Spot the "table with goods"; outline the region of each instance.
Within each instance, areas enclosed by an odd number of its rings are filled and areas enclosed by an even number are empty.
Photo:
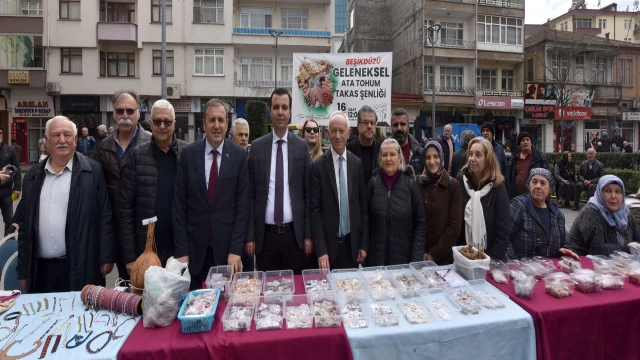
[[[537,257],[530,259],[511,260],[507,262],[492,261],[486,280],[508,295],[510,299],[531,315],[535,321],[537,354],[537,359],[640,359],[640,347],[637,340],[640,335],[640,259],[632,245],[632,254],[616,251],[609,256],[591,255],[576,260],[565,256],[560,259],[548,259]]]

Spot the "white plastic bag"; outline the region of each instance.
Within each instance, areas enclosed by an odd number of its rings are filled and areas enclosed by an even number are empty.
[[[491,260],[489,256],[485,254],[485,259],[479,260],[470,260],[460,253],[460,249],[467,247],[467,245],[464,246],[456,246],[452,248],[454,261],[454,265],[461,265],[469,269],[480,268],[487,270],[491,269],[490,268],[490,262]],[[476,252],[479,250],[474,247],[472,249]]]
[[[184,299],[189,292],[190,280],[190,275],[188,269],[181,275],[172,272],[166,269],[152,265],[145,273],[144,306],[143,326],[146,328],[159,327],[164,327],[170,325],[176,318]],[[171,257],[167,263],[172,260],[178,262]]]

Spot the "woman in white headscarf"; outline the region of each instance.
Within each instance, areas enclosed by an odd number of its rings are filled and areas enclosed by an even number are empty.
[[[467,153],[468,157],[467,163],[461,170],[456,179],[461,183],[463,223],[462,230],[457,245],[472,245],[479,249],[484,249],[486,254],[492,258],[505,260],[509,241],[510,223],[510,212],[509,199],[503,177],[491,143],[483,138],[475,138],[469,142]]]
[[[623,181],[614,175],[607,175],[600,178],[596,191],[587,204],[580,212],[574,221],[567,240],[567,247],[582,256],[590,254],[595,255],[609,255],[616,250],[629,252],[629,242],[640,242],[640,230],[632,215],[624,203],[625,190]]]

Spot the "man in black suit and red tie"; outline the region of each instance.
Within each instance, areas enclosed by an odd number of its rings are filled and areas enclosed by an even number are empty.
[[[312,236],[319,267],[325,269],[337,269],[354,268],[365,261],[369,247],[369,234],[368,207],[364,172],[361,160],[345,148],[350,132],[349,124],[346,114],[342,112],[336,112],[330,116],[329,125],[329,137],[331,141],[331,149],[325,153],[312,164],[311,188],[313,189],[311,196],[311,216]]]
[[[316,267],[312,258],[313,244],[311,238],[309,208],[310,180],[310,159],[308,147],[305,141],[289,132],[287,128],[291,114],[291,97],[286,89],[280,88],[274,90],[271,96],[271,117],[273,124],[273,132],[253,141],[249,158],[250,210],[246,249],[248,256],[256,255],[257,268],[263,271],[291,269],[298,275],[305,268]]]
[[[204,124],[205,138],[187,146],[183,149],[176,176],[173,202],[174,218],[175,257],[182,262],[188,262],[191,276],[191,289],[200,289],[211,266],[232,265],[235,271],[241,271],[241,257],[246,237],[249,210],[248,206],[249,184],[247,176],[247,152],[230,140],[225,140],[228,127],[227,111],[224,103],[217,99],[211,99],[206,105]]]

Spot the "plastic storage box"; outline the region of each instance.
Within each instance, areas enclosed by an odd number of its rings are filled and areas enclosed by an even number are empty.
[[[576,282],[570,278],[570,276],[565,273],[553,273],[543,279],[545,283],[545,289],[546,293],[553,297],[560,298],[571,296],[575,293],[574,292]]]
[[[278,296],[286,302],[290,302],[295,291],[294,275],[292,270],[278,270],[276,271],[268,271],[264,273],[263,285],[263,289],[262,291],[265,296]]]
[[[488,271],[487,269],[479,268],[468,268],[461,264],[456,264],[456,270],[464,279],[468,280],[472,280],[485,279]]]
[[[444,322],[448,321],[460,315],[461,310],[459,306],[443,288],[430,288],[428,289],[422,289],[419,291],[421,300],[423,303],[429,310],[434,318],[439,321]]]
[[[379,266],[375,267],[370,267],[361,269],[363,277],[367,280],[367,285],[371,299],[374,301],[381,301],[394,300],[396,297],[396,288],[390,275],[384,266]]]
[[[424,285],[423,280],[414,268],[407,264],[387,266],[386,269],[395,285],[398,293],[401,297],[406,298],[419,297],[420,295],[419,291]]]
[[[583,269],[574,271],[570,276],[577,283],[575,288],[579,291],[584,293],[599,292],[603,290],[602,277],[598,273],[590,269]]]
[[[251,295],[256,297],[259,297],[262,291],[262,286],[264,274],[262,271],[255,271],[251,272],[243,272],[235,273],[231,285],[231,295]]]
[[[252,295],[231,295],[226,308],[222,316],[223,327],[223,331],[249,331],[251,328],[251,323],[254,313],[256,301],[256,297]],[[234,308],[244,310],[244,316],[241,317],[237,316],[233,316],[234,312],[233,313]]]
[[[293,295],[290,302],[285,305],[286,309],[285,317],[287,329],[313,328],[313,304],[309,295]]]
[[[391,301],[386,302],[368,303],[370,314],[374,324],[379,327],[395,326],[399,325],[399,317],[397,312],[395,303]]]
[[[349,301],[353,300],[366,301],[368,296],[368,288],[366,284],[367,282],[358,269],[337,269],[332,271],[330,278],[332,282],[332,286],[336,291],[341,300],[345,300]]]
[[[340,305],[339,303],[337,294],[333,291],[329,291],[327,292],[311,292],[308,296],[313,308],[314,321],[316,327],[337,327],[341,326],[342,321]]]
[[[284,299],[280,296],[261,296],[256,306],[254,314],[254,321],[256,326],[256,330],[274,330],[283,328],[283,322],[285,311],[286,311]]]
[[[230,293],[230,286],[232,278],[232,265],[225,265],[223,266],[219,266],[211,267],[207,276],[206,281],[207,288],[212,289],[216,288],[220,290],[220,295],[222,300],[228,300]]]
[[[178,314],[178,319],[180,320],[183,334],[198,332],[206,332],[211,330],[220,295],[220,289],[205,289],[203,290],[197,290],[190,292],[184,300]],[[184,313],[187,307],[189,300],[194,296],[204,294],[210,292],[215,292],[215,300],[211,312],[208,314],[197,316],[185,316]]]
[[[331,284],[328,278],[330,273],[329,270],[323,269],[310,269],[302,271],[302,275],[306,293],[317,291],[328,291],[332,290]]]

